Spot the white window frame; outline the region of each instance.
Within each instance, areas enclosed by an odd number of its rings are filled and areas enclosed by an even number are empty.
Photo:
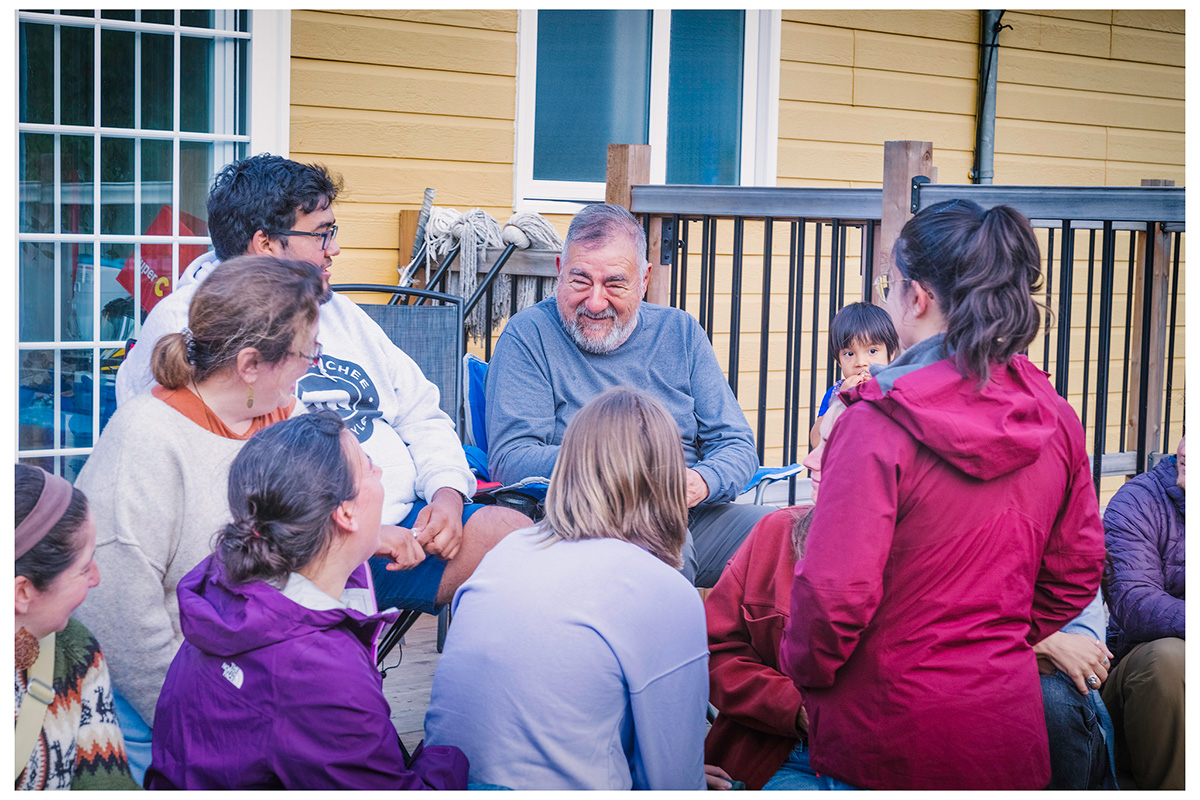
[[[247,127],[250,135],[249,155],[269,153],[287,158],[290,154],[290,73],[291,9],[250,10],[250,66]]]
[[[54,123],[23,123],[15,120],[13,152],[17,151],[20,132],[93,137],[93,164],[96,180],[71,189],[91,195],[94,214],[91,234],[58,233],[64,190],[59,173],[61,158],[55,157],[55,232],[51,233],[19,233],[13,237],[13,264],[19,264],[22,243],[46,243],[54,246],[54,339],[46,341],[19,342],[21,311],[18,291],[13,291],[13,346],[5,350],[10,375],[17,376],[19,354],[33,350],[54,351],[53,441],[50,447],[22,450],[16,440],[12,449],[18,459],[88,455],[100,433],[101,411],[100,369],[101,351],[122,347],[126,342],[95,338],[101,310],[101,291],[92,291],[92,335],[80,340],[63,340],[61,326],[61,244],[90,243],[95,265],[103,243],[132,243],[134,258],[140,258],[141,234],[106,234],[99,231],[99,210],[102,205],[100,174],[100,141],[106,137],[172,140],[172,180],[168,202],[177,209],[180,197],[180,141],[245,142],[250,149],[258,145],[273,152],[287,143],[287,113],[279,114],[277,109],[290,107],[287,77],[290,71],[290,11],[276,12],[250,11],[250,30],[245,32],[208,28],[196,28],[175,24],[133,22],[103,18],[99,9],[89,18],[19,11],[16,20],[65,27],[90,27],[94,33],[93,126],[60,125],[61,110],[58,75],[61,61],[55,57]],[[141,126],[140,84],[135,85],[134,120],[133,128],[107,128],[100,125],[102,103],[100,37],[102,29],[174,35],[172,113],[171,130],[144,130]],[[250,40],[251,58],[247,104],[247,134],[185,132],[180,130],[180,36]],[[62,444],[62,402],[57,386],[62,369],[62,353],[70,351],[91,352],[94,390],[91,397],[92,446],[74,446]],[[208,236],[182,236],[176,226],[170,238],[174,257],[173,280],[187,265],[178,263],[179,244],[210,244]],[[214,129],[232,112],[231,99],[214,107]],[[128,189],[135,207],[141,206],[145,185],[137,179]],[[215,80],[220,80],[227,65],[218,57],[213,64]],[[141,283],[134,281],[134,307],[140,307]],[[20,184],[14,169],[14,197],[19,205]],[[13,381],[14,408],[19,408],[19,384]],[[271,115],[281,117],[282,125],[264,125]],[[135,155],[134,174],[140,176],[140,155]],[[266,103],[277,94],[283,105]],[[56,53],[60,34],[55,32]],[[282,93],[279,82],[281,74],[284,80]],[[135,334],[140,331],[140,322],[135,324]],[[255,107],[255,98],[265,102]],[[57,460],[56,472],[64,465]]]
[[[742,186],[775,186],[777,175],[781,10],[746,9],[743,81],[742,134],[740,173]],[[605,183],[599,182],[537,180],[533,179],[538,11],[519,11],[518,26],[517,98],[514,151],[514,210],[520,212],[573,213],[587,203],[605,200]],[[665,183],[666,163],[668,70],[670,61],[670,9],[653,11],[650,85],[651,89],[648,143],[651,147],[650,183]]]

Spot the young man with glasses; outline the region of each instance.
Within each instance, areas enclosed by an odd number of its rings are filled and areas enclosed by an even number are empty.
[[[340,253],[333,207],[341,184],[318,165],[307,165],[265,153],[228,165],[216,176],[207,203],[213,251],[194,261],[182,274],[173,292],[158,303],[144,322],[138,341],[117,371],[117,403],[154,386],[149,367],[154,344],[162,335],[181,330],[187,323],[188,306],[195,289],[222,260],[241,254],[263,254],[315,263],[323,268],[325,291],[319,319],[320,344],[315,353],[297,354],[314,362],[297,383],[296,394],[308,409],[328,408],[338,412],[373,461],[382,468],[385,491],[383,556],[371,560],[380,607],[417,608],[431,613],[446,602],[492,546],[512,530],[531,524],[527,517],[509,509],[469,504],[476,485],[450,417],[440,410],[438,390],[419,369],[355,303],[329,289],[332,259]]]

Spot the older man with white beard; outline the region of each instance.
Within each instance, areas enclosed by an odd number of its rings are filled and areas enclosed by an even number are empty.
[[[551,476],[564,431],[575,413],[596,394],[619,384],[653,392],[677,421],[688,468],[689,539],[685,545],[683,574],[698,587],[712,587],[739,544],[769,508],[732,502],[757,469],[758,461],[751,430],[719,366],[707,336],[693,317],[678,309],[641,302],[649,276],[644,229],[630,213],[618,206],[594,203],[575,215],[557,263],[559,277],[556,295],[512,317],[498,341],[488,371],[486,389],[491,478],[508,484],[530,476]]]

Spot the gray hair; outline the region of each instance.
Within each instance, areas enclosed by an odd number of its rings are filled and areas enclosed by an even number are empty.
[[[569,227],[563,248],[564,256],[574,243],[588,249],[606,244],[613,236],[624,235],[634,249],[639,269],[639,279],[645,280],[649,264],[646,256],[648,247],[644,228],[630,212],[621,206],[604,203],[588,204],[575,215]]]

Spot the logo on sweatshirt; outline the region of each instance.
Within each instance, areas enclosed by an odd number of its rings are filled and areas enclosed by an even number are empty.
[[[223,662],[222,667],[223,676],[238,689],[242,687],[244,679],[244,672],[236,663],[230,662]]]
[[[309,411],[328,409],[338,413],[347,428],[353,433],[360,443],[365,443],[374,431],[374,419],[381,417],[382,413],[379,409],[379,393],[367,372],[358,364],[322,354],[320,363],[314,366],[298,380],[296,393]]]

